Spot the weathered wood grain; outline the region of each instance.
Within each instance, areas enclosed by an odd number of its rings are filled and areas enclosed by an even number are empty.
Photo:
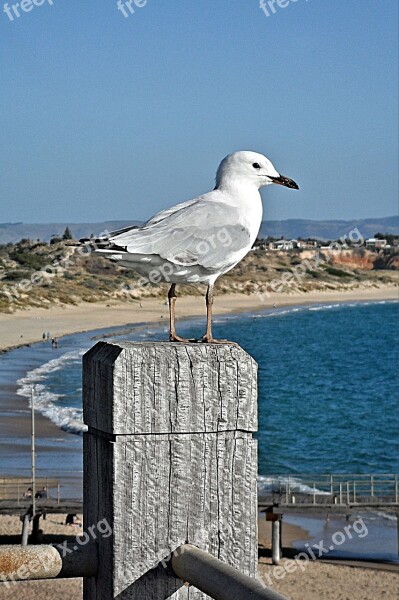
[[[84,420],[87,425],[111,434],[180,433],[236,430],[253,431],[257,430],[257,405],[253,401],[257,385],[255,361],[241,349],[233,345],[219,345],[156,343],[151,342],[110,344],[100,342],[84,356]]]
[[[194,544],[251,576],[256,576],[257,556],[257,446],[251,435],[257,426],[256,363],[243,350],[231,345],[210,345],[147,343],[98,344],[84,356],[84,416],[89,428],[84,441],[84,482],[85,528],[106,518],[113,531],[112,537],[98,537],[100,569],[98,577],[85,580],[85,600],[113,599],[162,600],[166,598],[203,600],[208,597],[194,588],[188,588],[170,573],[170,553],[184,543]]]

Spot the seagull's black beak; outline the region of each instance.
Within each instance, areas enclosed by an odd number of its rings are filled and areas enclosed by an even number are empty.
[[[277,177],[273,177],[269,175],[268,177],[273,181],[273,183],[277,184],[293,189],[299,189],[299,187],[297,183],[291,179],[282,175],[280,175]]]

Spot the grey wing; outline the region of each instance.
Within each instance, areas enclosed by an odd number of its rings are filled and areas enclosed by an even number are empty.
[[[161,221],[179,211],[199,201],[202,197],[192,199],[179,204],[167,209],[163,210],[156,214],[147,221],[144,226],[145,227],[152,225]]]
[[[224,203],[205,199],[199,199],[156,221],[149,221],[147,225],[140,229],[133,230],[111,239],[112,243],[125,248],[129,254],[156,255],[177,265],[199,265],[211,271],[216,271],[233,262],[236,254],[244,251],[250,247],[250,233],[245,227],[239,224],[239,217],[236,209]]]
[[[100,243],[105,242],[112,241],[118,244],[126,243],[126,240],[130,240],[130,235],[133,231],[142,230],[147,227],[161,221],[167,217],[184,208],[198,201],[198,199],[193,199],[163,210],[153,216],[142,226],[128,226],[121,229],[109,232],[107,236],[96,239],[95,241]]]

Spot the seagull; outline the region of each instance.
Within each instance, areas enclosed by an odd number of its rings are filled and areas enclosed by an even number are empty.
[[[250,151],[239,151],[228,155],[221,162],[217,170],[215,187],[212,191],[157,213],[141,227],[130,227],[113,232],[106,238],[100,239],[94,251],[122,266],[134,270],[152,283],[166,282],[171,285],[168,293],[169,315],[169,339],[173,342],[186,342],[190,341],[177,335],[175,323],[176,288],[177,284],[206,284],[206,331],[204,336],[197,341],[207,343],[223,342],[212,337],[212,313],[214,284],[218,277],[231,270],[250,250],[258,234],[262,220],[262,202],[259,189],[264,186],[276,184],[295,189],[300,189],[293,180],[280,174],[269,159],[261,154]]]

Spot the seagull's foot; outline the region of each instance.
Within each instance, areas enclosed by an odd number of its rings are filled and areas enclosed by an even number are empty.
[[[181,337],[175,334],[170,334],[169,337],[169,341],[171,342],[188,343],[191,341],[189,340]]]
[[[224,344],[228,344],[236,346],[238,346],[239,345],[235,342],[225,339],[216,339],[211,336],[208,336],[204,335],[203,337],[196,341],[199,343],[205,343]]]

